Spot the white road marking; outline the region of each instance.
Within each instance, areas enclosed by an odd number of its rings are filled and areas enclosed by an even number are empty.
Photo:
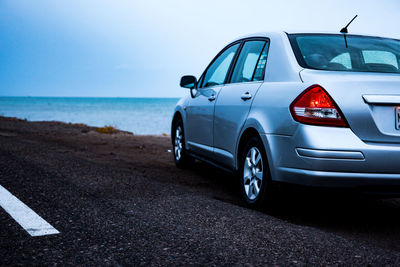
[[[6,189],[0,185],[0,206],[16,221],[32,236],[39,236],[55,234],[59,234],[59,231],[52,226],[26,205],[13,195]]]

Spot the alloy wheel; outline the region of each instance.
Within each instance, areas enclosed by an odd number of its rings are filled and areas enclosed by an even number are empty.
[[[183,134],[181,126],[178,126],[176,129],[174,143],[174,152],[175,158],[178,162],[181,159],[183,147]]]
[[[249,200],[255,200],[258,196],[260,192],[263,178],[263,162],[261,153],[257,147],[251,147],[248,152],[245,159],[244,163],[243,174],[243,180],[244,190]]]

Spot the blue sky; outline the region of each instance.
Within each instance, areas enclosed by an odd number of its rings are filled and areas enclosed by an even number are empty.
[[[360,15],[349,28],[350,32],[377,35],[400,38],[400,0],[364,1],[311,1],[307,0],[299,1],[234,1],[207,1],[173,1],[71,0],[66,1],[40,0],[35,1],[21,0],[0,0],[0,96],[95,96],[118,97],[179,97],[188,92],[178,86],[180,77],[185,74],[192,74],[198,77],[212,58],[231,40],[246,34],[271,30],[287,30],[294,29],[324,31],[338,31],[356,14]]]

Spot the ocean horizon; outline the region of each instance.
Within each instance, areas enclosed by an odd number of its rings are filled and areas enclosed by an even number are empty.
[[[57,121],[69,123],[82,123],[92,126],[101,127],[106,125],[141,135],[149,135],[170,134],[170,126],[174,108],[180,98],[146,98],[124,97],[33,97],[29,96],[25,97],[3,96],[0,99],[0,116],[14,117],[31,121]]]

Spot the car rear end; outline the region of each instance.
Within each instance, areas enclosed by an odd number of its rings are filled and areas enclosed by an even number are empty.
[[[353,187],[364,186],[389,186],[400,185],[400,42],[397,40],[363,36],[324,34],[289,34],[289,39],[299,65],[304,68],[299,74],[306,89],[290,104],[290,112],[298,127],[291,137],[274,138],[271,149],[274,158],[279,158],[279,162],[275,167],[275,180],[315,186]]]

